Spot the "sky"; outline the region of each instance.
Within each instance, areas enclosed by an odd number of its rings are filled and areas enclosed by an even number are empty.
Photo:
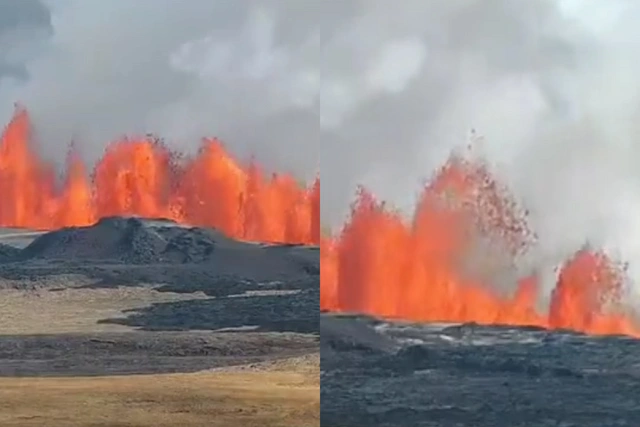
[[[319,23],[314,23],[314,9],[289,0],[229,1],[193,0],[146,0],[105,2],[100,0],[0,0],[0,121],[6,123],[12,114],[15,102],[23,103],[32,115],[42,151],[49,156],[60,156],[73,138],[86,157],[93,159],[102,152],[107,142],[122,135],[153,133],[167,138],[173,146],[188,151],[196,149],[202,137],[219,137],[241,158],[255,157],[270,169],[291,172],[300,178],[310,180],[318,173],[319,105]]]
[[[640,3],[632,0],[541,0],[521,2],[510,0],[402,0],[391,5],[388,0],[185,0],[113,0],[0,0],[0,120],[7,121],[17,100],[31,111],[44,154],[58,156],[73,137],[89,157],[99,155],[107,141],[123,134],[151,132],[165,136],[178,147],[192,151],[202,136],[219,136],[240,157],[254,156],[269,167],[312,179],[320,168],[322,183],[321,214],[324,223],[336,227],[344,221],[357,186],[362,184],[409,214],[422,184],[455,149],[468,144],[472,129],[482,139],[476,149],[527,208],[540,240],[538,258],[553,266],[587,241],[621,257],[640,273],[640,146],[638,142],[640,102]]]

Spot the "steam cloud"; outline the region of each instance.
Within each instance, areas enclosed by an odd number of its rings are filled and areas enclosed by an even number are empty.
[[[233,153],[245,159],[252,155],[269,168],[289,171],[304,179],[311,180],[318,171],[319,26],[314,20],[314,10],[295,1],[275,0],[210,1],[140,0],[133,2],[108,2],[97,0],[0,0],[0,119],[6,123],[13,111],[13,102],[23,103],[32,114],[44,154],[60,158],[71,139],[77,139],[84,156],[93,159],[101,153],[107,141],[125,134],[141,134],[152,132],[167,138],[174,147],[193,151],[204,136],[217,136],[227,143]]]
[[[543,277],[549,277],[547,288],[553,285],[554,268],[586,242],[630,263],[630,277],[640,277],[640,188],[638,128],[640,73],[636,59],[640,53],[637,21],[640,3],[620,0],[606,2],[554,1],[517,2],[506,0],[403,1],[391,6],[383,0],[370,0],[355,4],[349,19],[323,33],[323,77],[321,95],[321,126],[322,214],[325,221],[340,225],[356,185],[363,184],[405,211],[411,211],[421,182],[443,163],[454,148],[467,145],[472,128],[482,137],[478,149],[530,212],[532,226],[541,240],[533,255]]]
[[[309,179],[317,171],[319,151],[322,176],[322,221],[336,226],[343,221],[356,185],[362,184],[409,212],[422,180],[445,161],[452,149],[466,144],[471,128],[484,138],[480,149],[530,211],[531,222],[541,239],[536,257],[551,268],[587,240],[630,262],[633,277],[640,271],[640,193],[638,109],[640,105],[638,2],[621,0],[603,2],[570,0],[516,2],[509,0],[406,0],[390,6],[388,0],[296,1],[138,0],[127,4],[94,0],[51,0],[39,6],[36,0],[0,1],[0,118],[8,118],[13,107],[3,100],[18,100],[29,106],[44,141],[44,152],[58,153],[74,134],[95,154],[115,133],[152,131],[183,142],[216,132],[240,155],[254,154],[270,166],[289,169]]]

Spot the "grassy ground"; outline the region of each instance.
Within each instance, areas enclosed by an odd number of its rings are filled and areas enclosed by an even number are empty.
[[[317,359],[299,361],[242,370],[163,375],[79,378],[0,378],[0,425],[4,427],[46,426],[51,427],[124,427],[225,426],[296,427],[319,426],[320,395]]]
[[[80,333],[85,332],[117,332],[132,331],[130,327],[122,325],[99,323],[100,320],[111,318],[126,317],[125,310],[143,308],[158,303],[207,298],[203,293],[178,294],[167,292],[159,292],[148,287],[123,287],[115,289],[87,289],[69,288],[53,292],[48,290],[26,291],[14,289],[0,289],[0,310],[2,317],[0,324],[0,334]],[[49,279],[50,282],[56,280],[66,285],[65,276]],[[0,278],[0,285],[7,286],[11,281]],[[79,279],[73,277],[66,280],[85,284]]]

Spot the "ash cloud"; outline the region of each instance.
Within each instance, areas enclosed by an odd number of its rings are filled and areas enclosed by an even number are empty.
[[[343,221],[357,184],[361,184],[410,213],[421,185],[455,148],[467,145],[471,129],[483,138],[476,148],[529,210],[531,222],[540,239],[532,264],[545,266],[544,276],[553,276],[552,269],[587,241],[630,263],[630,275],[637,278],[640,271],[640,175],[637,163],[640,156],[638,120],[640,89],[638,58],[640,48],[637,19],[640,15],[640,3],[629,1],[590,2],[569,0],[524,2],[505,0],[407,0],[390,6],[385,0],[352,1],[349,19],[342,18],[323,30],[323,78],[321,92],[321,122],[322,218],[335,226]]]
[[[304,179],[312,179],[318,171],[317,149],[319,140],[318,105],[320,46],[318,24],[314,19],[314,7],[301,7],[299,2],[288,0],[207,1],[141,0],[126,3],[91,0],[0,0],[0,120],[7,121],[12,114],[14,101],[25,105],[33,116],[41,149],[46,155],[60,161],[70,140],[75,140],[87,159],[96,160],[107,142],[124,134],[138,135],[150,132],[167,138],[173,147],[193,152],[203,137],[219,136],[236,155],[244,159],[254,156],[269,169],[289,171]]]

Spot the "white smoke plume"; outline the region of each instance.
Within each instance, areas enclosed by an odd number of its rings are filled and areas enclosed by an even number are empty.
[[[392,4],[383,0],[355,2],[350,17],[323,32],[323,77],[321,93],[321,125],[322,215],[326,222],[341,224],[356,185],[365,184],[379,196],[410,212],[422,181],[446,160],[453,148],[466,145],[471,129],[483,138],[481,150],[502,179],[529,210],[532,225],[539,236],[538,261],[552,268],[587,241],[630,263],[631,277],[640,278],[640,143],[640,67],[636,58],[640,55],[640,2],[618,0],[604,2],[549,0],[522,2],[507,0],[407,0]]]
[[[240,157],[254,154],[269,166],[287,169],[310,179],[320,163],[322,178],[322,216],[325,223],[337,225],[343,220],[358,183],[410,212],[421,182],[445,161],[451,150],[466,143],[471,128],[483,137],[482,152],[530,211],[532,224],[540,237],[539,257],[552,266],[588,240],[629,262],[635,278],[640,272],[640,185],[638,133],[640,28],[640,3],[630,0],[542,0],[526,2],[507,0],[406,0],[392,4],[386,0],[307,1],[285,0],[206,1],[142,0],[126,3],[95,0],[49,0],[38,8],[36,0],[0,1],[0,119],[9,118],[14,100],[24,103],[34,116],[44,152],[56,156],[74,136],[88,156],[98,154],[108,139],[128,132],[156,132],[192,149],[200,136],[220,135]]]
[[[318,170],[319,23],[314,22],[312,9],[301,7],[299,2],[287,0],[268,0],[212,1],[138,0],[134,2],[89,0],[0,0],[0,120],[6,123],[13,111],[14,101],[23,104],[32,114],[43,153],[59,158],[73,138],[85,157],[95,159],[109,141],[122,135],[153,133],[167,138],[174,147],[191,151],[197,147],[202,137],[220,136],[234,154],[245,159],[252,155],[270,169],[289,171],[304,179],[311,180]]]

